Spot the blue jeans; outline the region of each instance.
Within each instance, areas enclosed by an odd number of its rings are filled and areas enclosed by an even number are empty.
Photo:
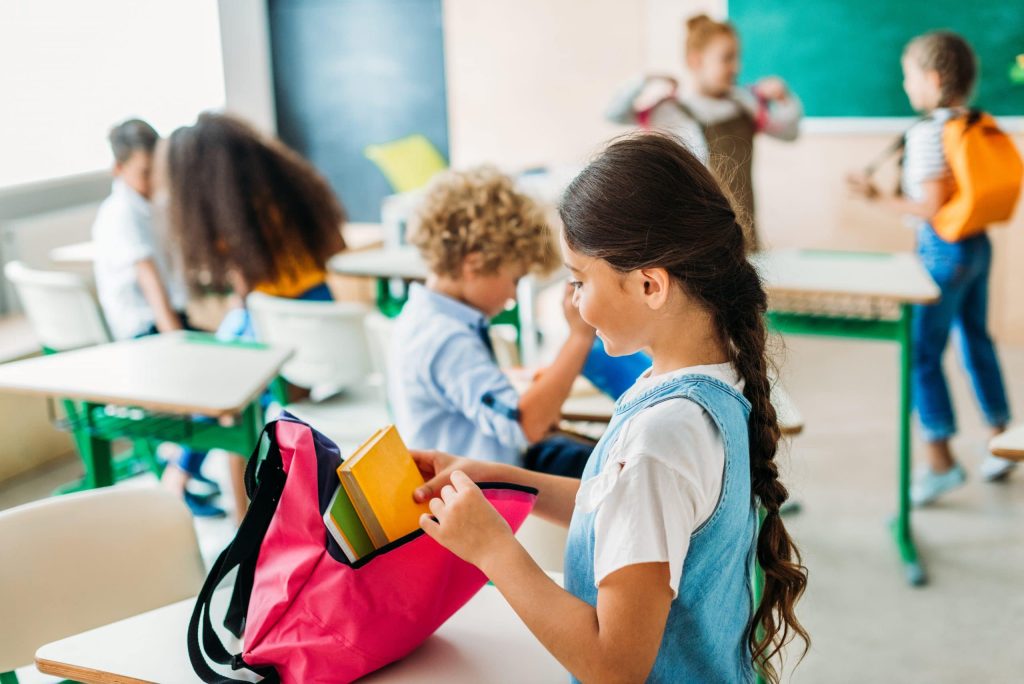
[[[988,284],[992,255],[991,243],[985,233],[953,244],[941,240],[929,225],[925,224],[918,229],[917,251],[923,265],[940,288],[940,300],[934,304],[914,307],[913,316],[914,343],[912,381],[915,409],[925,437],[929,442],[949,439],[956,431],[955,416],[942,366],[942,358],[951,329],[956,329],[962,361],[985,419],[993,427],[1005,425],[1009,420],[1009,409],[997,355],[987,329]]]

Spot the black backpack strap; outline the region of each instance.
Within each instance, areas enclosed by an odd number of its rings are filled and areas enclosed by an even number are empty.
[[[216,560],[198,596],[188,628],[187,643],[190,661],[195,672],[206,684],[225,684],[244,681],[223,676],[212,668],[209,661],[237,669],[244,667],[262,676],[266,682],[276,682],[280,679],[272,667],[250,666],[241,659],[240,654],[230,654],[214,631],[210,613],[213,595],[219,585],[232,569],[239,569],[229,608],[230,627],[236,636],[240,636],[252,586],[256,562],[261,544],[275,512],[283,490],[286,479],[280,452],[270,423],[264,430],[259,442],[269,439],[269,447],[265,459],[260,463],[259,445],[250,458],[246,469],[245,484],[251,503],[234,539]]]
[[[902,153],[906,145],[907,135],[912,127],[921,122],[930,119],[930,115],[921,117],[889,145],[864,168],[864,174],[869,177],[873,175],[883,163],[896,154]],[[899,164],[902,166],[902,156]]]
[[[240,561],[231,597],[228,604],[223,625],[237,638],[240,638],[243,632],[250,599],[258,552],[248,555]],[[244,484],[247,496],[252,503],[256,501],[258,485],[264,475],[264,471],[260,470],[260,478],[257,477],[257,472],[260,467],[259,449],[248,461],[244,474]],[[268,447],[267,457],[264,462],[272,461],[271,450],[273,451],[273,468],[277,468],[280,461],[280,454],[275,440],[271,440]],[[266,526],[262,526],[258,544],[261,545],[269,522],[267,520]],[[276,510],[276,502],[273,509]]]

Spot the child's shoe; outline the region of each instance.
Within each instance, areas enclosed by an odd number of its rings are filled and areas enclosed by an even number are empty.
[[[964,485],[966,481],[966,473],[960,464],[954,464],[951,469],[943,473],[936,473],[929,468],[924,469],[915,479],[911,487],[910,497],[913,505],[918,506],[929,504],[941,496]]]
[[[201,518],[225,518],[227,514],[225,510],[209,502],[209,500],[199,497],[185,490],[184,495],[184,502],[194,517]]]
[[[981,475],[984,481],[991,482],[1001,481],[1006,478],[1017,465],[1015,461],[999,457],[986,452],[979,469]]]

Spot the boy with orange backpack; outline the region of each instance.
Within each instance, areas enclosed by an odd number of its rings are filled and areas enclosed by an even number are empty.
[[[884,196],[870,180],[870,171],[848,177],[850,188],[857,194],[909,216],[917,230],[917,253],[940,289],[940,299],[936,304],[917,307],[914,313],[913,394],[915,408],[927,442],[928,465],[915,480],[910,495],[915,506],[929,503],[966,482],[965,470],[955,461],[948,442],[956,431],[955,418],[941,362],[951,328],[958,328],[963,361],[987,423],[995,435],[1003,431],[1009,420],[1009,409],[998,359],[987,329],[988,287],[992,250],[986,231],[991,223],[1010,219],[1020,191],[1022,172],[1021,158],[1009,137],[997,128],[992,116],[965,108],[977,75],[976,58],[967,41],[952,32],[938,31],[918,36],[907,45],[902,56],[904,88],[913,107],[926,115],[910,129],[896,149],[903,148],[900,195]],[[986,453],[980,469],[983,478],[991,482],[1005,478],[1016,464]]]

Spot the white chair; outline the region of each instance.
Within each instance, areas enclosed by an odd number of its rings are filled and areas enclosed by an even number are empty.
[[[293,349],[293,357],[282,367],[281,376],[294,385],[310,389],[313,397],[317,399],[328,397],[356,384],[364,383],[372,365],[363,322],[370,308],[360,303],[311,301],[281,298],[259,293],[251,293],[246,302],[257,337],[264,344]]]
[[[197,595],[204,580],[205,571],[191,517],[181,500],[163,489],[132,487],[96,490],[46,499],[0,512],[0,596],[4,619],[0,623],[0,675],[5,683],[17,681],[12,671],[33,662],[35,651],[44,644]]]
[[[6,264],[4,274],[14,287],[40,344],[45,348],[56,351],[64,351],[109,342],[111,337],[93,292],[86,280],[79,275],[73,273],[32,269],[20,261],[13,261]]]
[[[381,313],[374,311],[366,315],[365,324],[366,335],[368,342],[371,362],[375,373],[379,375],[383,394],[386,400],[386,390],[389,380],[389,352],[394,326],[394,321]]]
[[[357,447],[378,428],[391,422],[380,388],[373,383],[371,357],[365,327],[369,307],[358,303],[291,300],[254,293],[248,296],[247,303],[257,337],[262,343],[293,349],[294,355],[282,369],[281,376],[296,386],[311,389],[310,399],[291,403],[283,408],[307,422],[337,443],[345,456]]]

